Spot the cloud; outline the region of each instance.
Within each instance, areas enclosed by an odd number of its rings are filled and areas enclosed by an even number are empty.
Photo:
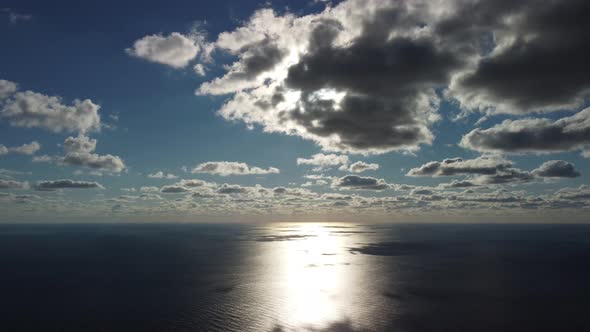
[[[579,177],[581,174],[575,169],[574,165],[568,162],[561,160],[551,160],[544,163],[536,169],[531,172],[536,176],[543,177],[566,178],[572,178]]]
[[[356,173],[360,173],[366,171],[371,171],[379,169],[379,165],[375,163],[368,163],[361,161],[357,161],[349,166],[347,165],[342,165],[339,169],[339,170],[352,172]]]
[[[184,35],[178,32],[174,32],[167,36],[159,35],[151,35],[145,36],[135,41],[133,47],[126,49],[127,54],[153,62],[170,66],[174,68],[182,68],[188,65],[191,60],[195,59],[201,48],[203,37],[199,35]]]
[[[468,180],[454,180],[449,183],[440,184],[439,186],[444,189],[453,188],[466,188],[478,186],[478,184]]]
[[[343,177],[334,179],[331,184],[332,188],[339,189],[364,190],[374,190],[379,191],[390,188],[390,185],[386,183],[384,179],[378,179],[370,177],[363,177],[355,175],[348,175]]]
[[[474,159],[464,160],[461,158],[451,158],[445,159],[441,162],[437,161],[431,161],[419,167],[410,169],[406,175],[411,176],[444,176],[467,175],[492,175],[508,169],[512,167],[512,162],[509,161],[497,156],[481,156]]]
[[[0,13],[6,13],[8,16],[9,21],[11,24],[15,24],[19,22],[20,21],[28,21],[32,19],[32,15],[28,14],[24,14],[18,13],[13,10],[10,8],[0,8]]]
[[[157,172],[150,174],[149,174],[146,176],[150,178],[167,179],[175,179],[179,177],[177,176],[169,173],[167,174],[161,171],[157,171]]]
[[[13,94],[17,91],[17,85],[15,82],[7,81],[9,80],[0,79],[0,100],[7,98]]]
[[[80,135],[77,137],[68,137],[64,142],[65,157],[59,158],[59,162],[64,165],[75,166],[80,166],[97,170],[118,173],[122,171],[126,168],[124,161],[120,157],[109,154],[105,155],[99,155],[92,152],[96,149],[97,139],[91,139],[86,136]]]
[[[201,76],[205,76],[206,74],[206,69],[204,65],[200,63],[197,63],[193,68],[194,72],[198,75]]]
[[[43,155],[39,156],[34,156],[32,159],[33,162],[51,162],[55,159],[51,156],[47,155]]]
[[[485,155],[472,159],[464,160],[461,158],[452,158],[444,159],[442,162],[436,161],[429,162],[419,167],[411,169],[406,175],[411,176],[471,176],[470,180],[462,181],[454,181],[448,184],[441,184],[441,188],[454,188],[475,186],[476,185],[518,183],[533,181],[536,174],[513,167],[513,163],[498,156],[491,155],[486,157]]]
[[[251,167],[245,163],[237,162],[219,161],[214,162],[208,162],[202,163],[198,165],[190,173],[205,173],[219,175],[223,176],[236,175],[268,174],[277,174],[281,171],[278,168],[272,167],[265,169],[257,167]]]
[[[468,31],[492,32],[494,37],[491,51],[486,55],[480,57],[476,65],[456,77],[450,87],[451,94],[467,109],[476,109],[490,112],[519,114],[533,112],[572,109],[582,106],[584,99],[590,96],[590,76],[582,74],[590,71],[590,65],[584,56],[590,48],[590,41],[587,37],[587,32],[590,27],[581,14],[590,11],[590,3],[584,0],[560,1],[547,2],[540,6],[536,0],[514,2],[492,1],[474,1],[465,5],[457,12],[453,21],[448,23],[449,29]]]
[[[520,114],[544,111],[577,110],[590,95],[590,79],[584,69],[589,65],[585,58],[590,42],[586,36],[587,22],[579,16],[588,10],[590,5],[585,0],[556,1],[543,6],[532,0],[514,2],[504,1],[367,1],[347,0],[327,8],[323,12],[300,16],[290,13],[279,15],[269,8],[256,11],[249,20],[234,30],[221,33],[214,44],[215,49],[235,56],[236,61],[225,66],[226,73],[200,85],[197,94],[233,94],[218,112],[226,120],[244,122],[250,129],[258,125],[266,132],[278,132],[314,141],[326,151],[369,154],[403,150],[417,151],[422,144],[431,144],[434,138],[431,126],[440,119],[439,108],[442,96],[456,100],[465,111]]]
[[[517,120],[506,120],[499,124],[487,129],[478,128],[463,136],[460,145],[465,148],[482,152],[521,153],[545,153],[578,150],[590,145],[590,107],[574,115],[554,121],[544,118],[529,118]]]
[[[312,155],[311,158],[305,159],[307,158],[297,158],[297,165],[309,165],[318,166],[316,170],[320,170],[334,166],[336,166],[348,163],[348,156],[344,155],[330,154],[317,153],[319,154]]]
[[[27,182],[23,182],[12,180],[8,180],[0,179],[0,189],[28,189],[29,185]]]
[[[100,106],[93,103],[90,99],[81,100],[74,100],[73,104],[69,106],[62,104],[60,97],[53,97],[30,91],[18,92],[8,99],[0,111],[0,118],[5,118],[12,126],[31,128],[35,127],[42,128],[55,132],[79,132],[84,133],[93,130],[100,130],[100,117],[98,113]]]
[[[96,188],[105,189],[100,183],[95,182],[81,181],[77,181],[69,179],[64,179],[60,180],[56,180],[54,181],[48,180],[36,182],[35,189],[41,191],[51,191],[59,189],[83,189]]]
[[[22,146],[12,147],[7,147],[1,144],[0,145],[0,155],[2,155],[7,154],[11,152],[16,153],[28,155],[31,155],[38,151],[41,147],[41,145],[36,141],[32,141],[31,143],[20,145]]]
[[[249,125],[260,124],[267,132],[281,132],[313,140],[326,150],[362,153],[381,153],[394,150],[415,150],[422,144],[430,144],[433,138],[428,126],[439,119],[437,112],[439,101],[434,89],[445,86],[452,72],[461,67],[465,57],[447,48],[426,30],[419,28],[429,15],[403,3],[371,1],[346,1],[321,13],[298,17],[291,14],[278,16],[270,9],[257,11],[245,25],[233,31],[220,34],[215,46],[238,56],[238,61],[228,67],[228,73],[201,86],[197,93],[204,94],[237,93],[218,111],[225,119],[242,121]],[[264,54],[263,59],[273,58],[255,78],[249,77],[244,84],[232,84],[234,74],[246,66],[251,54]]]
[[[37,141],[33,141],[30,143],[21,145],[21,146],[11,148],[8,150],[20,154],[31,155],[37,152],[41,147],[41,146]]]
[[[191,190],[190,189],[183,186],[177,185],[171,185],[169,186],[163,186],[160,190],[160,192],[165,193],[181,193],[188,192]]]
[[[203,187],[212,186],[215,184],[204,181],[196,179],[184,179],[177,183],[182,186],[194,188],[195,187]]]
[[[248,192],[248,188],[237,185],[232,185],[225,183],[215,190],[220,194],[244,194]]]

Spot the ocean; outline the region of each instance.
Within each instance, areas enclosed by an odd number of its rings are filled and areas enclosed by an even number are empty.
[[[457,331],[590,331],[590,225],[468,224],[392,224],[284,223],[251,225],[221,224],[112,224],[0,225],[0,331],[109,331]]]

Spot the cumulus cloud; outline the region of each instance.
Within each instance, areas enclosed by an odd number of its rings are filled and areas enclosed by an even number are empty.
[[[552,160],[544,163],[536,169],[532,171],[532,175],[533,174],[540,177],[563,178],[573,178],[578,177],[581,175],[575,168],[574,164],[561,160]]]
[[[232,185],[225,183],[215,190],[220,194],[244,194],[248,192],[248,189],[239,185]]]
[[[141,188],[140,186],[140,191],[143,192],[158,192],[159,190],[159,188],[154,186],[142,186]]]
[[[437,161],[431,161],[419,167],[410,169],[407,174],[409,176],[443,176],[466,175],[491,175],[508,169],[512,167],[512,162],[509,161],[497,156],[481,156],[474,159],[464,160],[461,158],[451,158],[445,159],[441,162]]]
[[[343,177],[334,179],[331,184],[332,188],[339,189],[362,190],[374,190],[379,191],[390,188],[390,185],[386,183],[384,179],[378,179],[371,177],[363,177],[355,175],[348,175]]]
[[[571,178],[580,176],[580,174],[571,163],[561,160],[554,160],[548,161],[532,171],[525,171],[514,167],[512,162],[504,159],[498,156],[480,156],[479,158],[464,160],[460,158],[452,158],[444,159],[442,162],[436,161],[429,162],[419,167],[411,169],[407,174],[409,176],[468,176],[471,178],[464,180],[454,180],[449,183],[440,184],[439,187],[449,189],[465,188],[484,185],[488,185],[529,182],[539,178]]]
[[[545,153],[578,150],[590,145],[590,107],[576,114],[554,121],[544,118],[529,118],[517,120],[506,120],[499,124],[487,129],[478,128],[463,136],[460,145],[465,148],[483,152],[520,153]]]
[[[172,185],[168,186],[163,186],[160,190],[160,192],[165,193],[182,193],[190,191],[190,189],[186,187],[179,185]]]
[[[590,95],[590,77],[583,74],[590,70],[590,65],[584,56],[590,48],[590,41],[587,37],[587,32],[590,26],[582,15],[590,10],[590,3],[584,0],[560,1],[552,1],[541,4],[534,0],[513,2],[497,1],[476,1],[467,3],[460,8],[456,15],[456,19],[447,24],[447,31],[451,29],[468,31],[482,28],[494,33],[494,38],[491,51],[487,55],[480,57],[475,65],[456,77],[450,87],[451,94],[467,109],[476,109],[490,112],[519,114],[533,112],[572,109],[582,106],[584,99]]]
[[[35,184],[35,189],[41,191],[51,191],[59,189],[83,189],[96,188],[105,189],[100,183],[95,182],[81,181],[77,181],[69,179],[62,179],[60,180],[56,180],[52,181],[50,180],[40,181]]]
[[[55,132],[84,132],[100,129],[100,117],[98,113],[100,106],[93,103],[90,99],[81,100],[75,100],[71,106],[63,105],[59,97],[53,97],[30,91],[18,92],[9,98],[0,112],[0,118],[7,119],[12,126],[30,128],[34,127],[43,128]]]
[[[326,150],[366,153],[378,153],[402,149],[417,149],[420,144],[432,142],[433,136],[428,126],[439,119],[437,112],[439,99],[434,89],[444,86],[452,72],[462,64],[464,57],[460,56],[436,41],[423,26],[423,21],[430,15],[402,2],[346,1],[321,13],[298,17],[291,14],[279,16],[269,9],[257,11],[245,25],[233,31],[220,34],[215,46],[238,56],[238,61],[228,67],[228,74],[202,85],[198,92],[204,94],[237,93],[222,108],[219,113],[228,120],[240,120],[249,125],[260,124],[267,131],[284,133],[314,140]],[[264,66],[257,65],[252,75],[245,75],[250,60],[265,59]],[[236,83],[235,76],[245,79],[240,84]]]
[[[124,161],[120,157],[109,154],[105,155],[99,155],[94,152],[98,140],[82,135],[75,137],[68,137],[64,142],[65,157],[59,158],[59,162],[64,165],[77,166],[103,171],[119,173],[126,168]]]
[[[0,189],[27,189],[29,186],[27,182],[19,182],[21,181],[10,180],[0,179]]]
[[[55,159],[51,156],[47,155],[43,155],[39,156],[34,156],[32,159],[33,162],[51,162]]]
[[[281,171],[278,168],[272,167],[265,169],[258,167],[251,167],[245,163],[237,162],[219,161],[214,162],[208,162],[202,163],[196,166],[191,172],[193,173],[205,173],[219,175],[223,176],[236,175],[269,174],[277,174]]]
[[[150,178],[167,179],[175,179],[179,177],[175,175],[170,173],[165,173],[161,171],[157,171],[157,172],[150,174],[149,174],[146,176]]]
[[[244,122],[250,128],[259,125],[265,131],[299,136],[317,142],[324,150],[367,154],[401,150],[416,150],[433,141],[432,124],[439,120],[440,90],[448,98],[456,100],[464,110],[519,114],[542,111],[577,110],[590,94],[590,80],[587,76],[585,54],[590,45],[586,33],[587,21],[578,17],[589,9],[585,0],[555,1],[539,7],[537,0],[517,1],[449,0],[432,2],[410,1],[347,0],[318,13],[300,16],[290,13],[280,15],[269,9],[258,10],[241,27],[219,34],[214,47],[235,56],[238,60],[227,65],[225,74],[201,85],[197,94],[233,94],[218,112],[227,120]]]
[[[344,155],[332,154],[327,154],[320,153],[313,155],[309,158],[297,158],[297,165],[308,165],[317,166],[316,170],[321,170],[327,168],[340,165],[347,164],[349,159],[348,156]]]
[[[0,79],[0,100],[4,99],[10,96],[16,92],[17,90],[17,85],[15,82],[7,81],[9,80]]]
[[[4,145],[0,144],[0,155],[7,154],[11,152],[20,154],[31,155],[37,152],[41,147],[41,145],[36,141],[32,141],[31,143],[20,145],[22,146],[11,147],[7,147]]]
[[[133,47],[126,49],[127,54],[153,62],[170,66],[176,68],[182,68],[188,65],[188,63],[196,57],[200,51],[203,38],[201,35],[184,35],[178,32],[174,32],[166,36],[159,34],[145,36],[135,41]]]
[[[360,173],[366,171],[371,171],[379,169],[379,165],[375,163],[368,163],[361,161],[357,161],[349,166],[347,165],[342,165],[339,169],[343,171],[347,171],[355,173]]]

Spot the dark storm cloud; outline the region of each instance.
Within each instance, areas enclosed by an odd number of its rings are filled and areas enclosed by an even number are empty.
[[[235,96],[220,108],[219,113],[228,120],[242,120],[249,126],[260,123],[265,131],[286,133],[315,141],[325,150],[361,153],[382,153],[395,150],[417,150],[421,144],[431,144],[434,136],[429,127],[439,119],[440,94],[458,101],[463,110],[518,114],[535,112],[579,109],[590,93],[590,64],[586,59],[590,46],[590,24],[584,15],[590,11],[590,2],[581,0],[543,2],[539,0],[512,1],[454,0],[438,2],[416,1],[362,1],[348,0],[315,15],[298,17],[291,15],[280,16],[269,10],[257,12],[249,22],[233,31],[220,34],[221,44],[216,48],[229,50],[240,59],[228,68],[226,75],[203,84],[198,93],[221,94],[235,92]],[[231,76],[263,70],[268,74],[268,80],[251,81],[247,84],[232,84]],[[294,62],[280,60],[278,48],[286,51],[284,58]]]
[[[41,191],[50,191],[60,189],[79,189],[100,188],[104,188],[102,185],[96,182],[78,181],[73,180],[69,179],[61,179],[63,180],[47,181],[40,181],[36,183],[35,189]]]
[[[390,39],[389,33],[397,23],[408,19],[408,14],[399,9],[378,13],[374,20],[366,22],[363,32],[349,47],[338,47],[331,45],[340,32],[340,23],[333,20],[321,22],[310,36],[310,52],[301,58],[298,63],[290,67],[286,81],[287,87],[302,91],[302,106],[291,111],[290,117],[310,132],[323,138],[337,134],[342,149],[365,150],[383,150],[402,147],[413,147],[421,143],[430,143],[431,135],[422,118],[417,120],[417,114],[428,109],[436,96],[431,89],[444,85],[452,71],[460,66],[462,60],[454,54],[438,48],[431,39],[399,37]],[[314,93],[323,89],[333,89],[347,93],[340,102],[318,99]]]
[[[482,129],[478,128],[463,136],[460,146],[482,152],[524,153],[531,152],[535,153],[569,151],[579,149],[590,144],[590,107],[572,116],[553,121],[548,119],[535,119],[531,118],[518,120],[507,120],[488,129]]]
[[[537,176],[542,177],[551,177],[572,178],[579,177],[581,174],[575,169],[574,165],[568,162],[561,160],[552,160],[544,163],[538,168],[533,171],[532,173]]]
[[[332,187],[337,189],[368,190],[376,190],[378,191],[390,188],[390,185],[386,183],[383,179],[378,179],[370,177],[363,177],[355,175],[348,175],[343,177],[334,179],[332,183]]]
[[[590,24],[586,14],[590,11],[590,2],[583,0],[559,1],[531,1],[499,1],[481,1],[471,8],[469,14],[464,16],[457,15],[456,19],[469,18],[494,17],[499,21],[492,24],[498,43],[505,43],[500,50],[482,58],[474,71],[459,79],[453,89],[458,90],[459,101],[465,101],[466,106],[487,107],[496,107],[500,112],[515,113],[523,113],[542,110],[570,109],[580,105],[590,92],[590,63],[587,59],[587,55],[590,50],[590,39],[588,35]],[[460,23],[449,22],[448,26],[462,27]],[[487,13],[477,10],[487,8]]]
[[[283,59],[285,52],[269,39],[265,39],[256,45],[252,46],[242,62],[243,66],[242,71],[236,73],[237,77],[242,76],[247,79],[251,79],[263,72],[273,68],[278,63]]]

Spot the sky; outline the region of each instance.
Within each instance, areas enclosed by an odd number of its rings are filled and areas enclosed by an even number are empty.
[[[0,222],[159,222],[314,221],[581,222],[590,220],[590,190],[587,172],[590,165],[590,65],[586,58],[590,47],[587,1],[382,0],[310,1],[146,1],[128,2],[30,1],[4,1],[0,13],[0,199]]]

